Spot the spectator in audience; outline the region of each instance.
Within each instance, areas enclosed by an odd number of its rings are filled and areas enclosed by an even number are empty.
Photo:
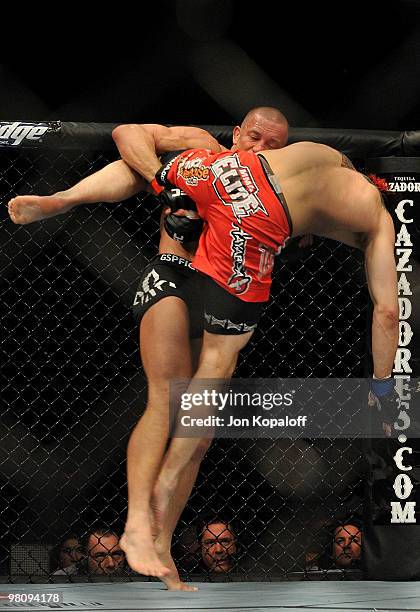
[[[324,524],[325,532],[325,537],[320,533],[318,540],[313,542],[305,554],[305,569],[314,571],[318,570],[339,569],[359,569],[361,557],[362,533],[362,521],[358,518],[352,517],[348,517],[333,524]],[[328,541],[324,540],[328,534]]]
[[[125,554],[119,544],[120,536],[113,530],[103,526],[99,526],[91,529],[86,535],[83,540],[83,546],[84,556],[82,560],[77,561],[63,569],[57,571],[52,575],[110,575],[117,576],[124,575],[126,571],[126,561]]]
[[[50,572],[54,573],[58,570],[65,572],[66,569],[80,562],[84,557],[83,549],[78,536],[73,533],[69,533],[60,539],[56,546],[51,550],[49,559],[50,565]]]
[[[334,539],[332,549],[332,558],[336,568],[348,569],[360,566],[362,538],[362,526],[360,520],[354,519],[348,521],[344,521],[335,528],[334,533]]]
[[[125,554],[119,544],[120,538],[114,531],[104,527],[100,527],[92,530],[87,534],[86,539],[87,573],[97,575],[121,575],[125,573],[126,567],[126,561]]]
[[[228,573],[235,567],[236,563],[235,557],[237,553],[237,540],[229,521],[216,518],[212,520],[205,521],[200,525],[199,532],[199,540],[201,552],[201,560],[203,564],[208,572],[217,574]]]

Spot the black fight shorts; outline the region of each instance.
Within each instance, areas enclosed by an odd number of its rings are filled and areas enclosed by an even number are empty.
[[[174,296],[183,300],[188,308],[190,324],[190,339],[202,337],[203,331],[203,307],[200,289],[200,275],[192,266],[191,262],[184,258],[173,254],[164,253],[156,256],[145,268],[135,295],[132,310],[138,324],[149,308],[165,297]]]
[[[267,302],[246,302],[233,295],[227,291],[207,275],[200,274],[200,284],[202,297],[204,305],[204,329],[209,333],[225,335],[237,335],[253,331],[256,329],[263,308]]]

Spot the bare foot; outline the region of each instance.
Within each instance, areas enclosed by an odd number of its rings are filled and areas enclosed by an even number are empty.
[[[183,591],[194,592],[198,590],[198,588],[184,582],[180,578],[176,566],[170,553],[168,550],[161,550],[158,539],[155,543],[157,552],[162,563],[166,567],[170,570],[170,573],[160,578],[169,591]]]
[[[135,530],[126,530],[120,540],[120,544],[126,555],[128,563],[133,570],[143,575],[154,576],[162,579],[163,577],[167,576],[172,572],[160,560],[155,549],[150,526],[147,521],[141,523],[142,527]]]
[[[13,223],[23,225],[38,221],[64,213],[71,209],[72,205],[64,198],[57,194],[49,196],[42,196],[30,195],[18,196],[10,200],[8,204],[8,209],[9,215]]]

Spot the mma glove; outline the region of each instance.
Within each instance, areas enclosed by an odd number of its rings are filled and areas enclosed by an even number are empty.
[[[171,238],[182,244],[193,242],[198,240],[202,231],[203,225],[203,221],[199,218],[190,218],[186,216],[178,216],[174,214],[168,214],[164,220],[164,226],[166,231]]]
[[[157,197],[160,202],[164,208],[170,208],[172,213],[182,209],[189,211],[196,211],[197,209],[195,202],[186,194],[180,189],[174,187],[170,189],[163,189]]]
[[[170,207],[171,213],[164,218],[164,226],[166,231],[171,238],[183,244],[193,242],[199,239],[203,226],[203,222],[196,213],[190,212],[185,216],[179,216],[172,213],[181,209],[189,211],[197,211],[196,203],[183,191],[173,186],[166,178],[168,167],[163,165],[157,172],[151,183],[152,187],[157,194],[157,198],[165,209]]]
[[[173,212],[165,217],[164,222],[164,226],[166,231],[171,238],[183,244],[198,240],[203,227],[203,222],[195,211],[197,210],[195,202],[190,198],[181,190],[177,188],[163,190],[157,197],[164,209],[169,208]],[[180,209],[187,210],[186,216],[178,216],[173,213]]]

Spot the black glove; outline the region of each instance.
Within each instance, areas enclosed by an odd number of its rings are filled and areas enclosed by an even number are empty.
[[[197,216],[193,218],[185,216],[179,216],[172,214],[168,214],[164,220],[164,226],[166,231],[171,238],[183,244],[196,241],[199,239],[203,226],[203,221]],[[173,213],[180,209],[196,211],[197,210],[195,202],[181,190],[177,188],[163,190],[157,197],[164,208],[170,208]]]
[[[192,219],[185,216],[179,216],[172,214],[168,214],[164,220],[164,226],[166,231],[171,238],[183,244],[193,242],[198,240],[202,231],[203,226],[203,222],[200,218]]]
[[[392,426],[398,416],[399,402],[399,396],[395,389],[395,381],[393,377],[382,379],[372,379],[371,384],[371,390],[369,394],[369,404],[376,407],[380,414],[380,418],[384,423],[388,423]]]
[[[180,209],[191,210],[196,211],[197,209],[195,202],[181,190],[177,188],[173,188],[171,189],[165,189],[157,196],[159,200],[165,208],[170,208],[171,212],[175,212]]]

